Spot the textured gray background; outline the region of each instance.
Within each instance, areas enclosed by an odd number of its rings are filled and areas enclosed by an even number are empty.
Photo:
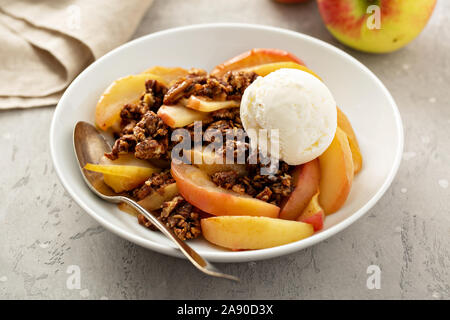
[[[398,103],[405,127],[405,154],[398,175],[384,197],[367,215],[343,232],[316,246],[288,256],[260,262],[222,265],[223,270],[242,278],[241,284],[206,277],[195,270],[185,261],[155,253],[132,244],[103,229],[74,203],[58,181],[49,154],[49,127],[54,109],[50,107],[28,110],[0,111],[0,182],[0,298],[57,299],[113,299],[210,298],[219,299],[272,298],[331,299],[379,298],[448,299],[450,295],[450,211],[448,182],[450,178],[450,105],[450,54],[450,1],[440,1],[429,24],[418,39],[402,50],[389,55],[370,55],[349,50],[336,43],[323,26],[314,2],[291,6],[276,4],[269,0],[157,0],[136,32],[135,37],[171,27],[205,22],[245,22],[272,25],[299,31],[329,42],[352,54],[381,78]],[[382,269],[381,290],[368,290],[366,268],[372,264],[378,265]],[[81,290],[69,290],[66,286],[68,265],[78,265],[81,270]]]

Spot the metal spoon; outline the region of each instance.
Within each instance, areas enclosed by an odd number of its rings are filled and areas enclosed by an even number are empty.
[[[136,202],[125,195],[116,193],[103,182],[103,174],[82,169],[88,163],[98,164],[105,152],[110,152],[111,148],[104,138],[94,126],[86,122],[81,121],[76,124],[73,134],[73,138],[75,153],[79,163],[81,172],[84,179],[89,188],[99,197],[109,202],[116,203],[124,202],[131,206],[144,216],[164,234],[175,243],[184,255],[190,260],[193,265],[201,271],[209,275],[237,281],[240,279],[231,275],[224,274],[203,258],[187,244],[176,236],[171,229],[161,222],[150,212],[149,212]]]

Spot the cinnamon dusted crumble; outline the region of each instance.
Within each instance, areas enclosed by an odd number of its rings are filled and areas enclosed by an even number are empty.
[[[166,87],[155,80],[147,80],[145,84],[145,92],[141,96],[139,102],[135,104],[125,104],[120,113],[121,122],[121,126],[126,133],[131,133],[130,128],[132,129],[136,123],[140,121],[145,114],[150,110],[156,112],[162,104],[163,98],[167,91]],[[125,130],[126,127],[129,130]]]
[[[239,100],[241,99],[245,89],[259,76],[255,72],[234,71],[228,71],[223,77],[223,81],[229,84],[231,90],[227,92],[227,100]]]
[[[259,199],[263,201],[268,202],[270,199],[273,193],[271,189],[270,188],[266,186],[262,191],[255,196],[255,198]]]
[[[175,182],[169,170],[168,169],[158,173],[153,173],[150,177],[141,187],[134,189],[132,193],[133,197],[140,201],[149,195],[154,192],[159,192],[166,186]]]
[[[182,196],[175,196],[172,200],[164,202],[161,209],[158,211],[159,215],[158,219],[168,227],[172,229],[177,236],[182,240],[196,239],[201,234],[200,211],[187,202]],[[140,214],[138,217],[138,222],[145,227],[155,230],[155,228],[150,221]]]
[[[167,92],[168,88],[155,80],[147,80],[145,84],[145,88],[146,90],[145,94],[141,96],[141,104],[147,105],[150,110],[156,112],[163,103],[164,96]]]
[[[164,104],[175,104],[182,98],[186,98],[192,95],[205,97],[217,100],[240,100],[245,89],[255,80],[257,76],[254,72],[236,71],[228,71],[221,79],[204,73],[191,73],[187,76],[180,79],[173,85],[169,89],[164,97]]]
[[[275,204],[279,206],[283,198],[289,196],[293,189],[293,184],[292,177],[289,173],[291,167],[284,162],[280,162],[280,166],[277,172],[272,175],[260,175],[261,164],[246,164],[247,174],[246,176],[240,176],[234,171],[227,171],[217,172],[211,175],[211,180],[217,185],[223,188],[242,194],[247,194],[263,201]]]
[[[136,123],[136,113],[132,113],[136,109],[131,105],[125,105],[122,113],[125,117],[121,119],[128,119],[127,123],[122,130],[123,135],[116,140],[111,152],[104,155],[113,160],[117,159],[120,154],[134,152],[137,159],[170,159],[169,137],[170,129],[155,112],[150,110],[145,112]],[[134,118],[131,120],[128,118],[131,114]],[[131,127],[135,122],[136,124],[131,128]]]
[[[118,158],[120,154],[127,154],[133,152],[137,143],[137,141],[136,137],[132,134],[125,134],[116,140],[110,153],[105,153],[105,156],[112,160],[114,160]]]
[[[155,113],[162,104],[163,98],[168,89],[156,80],[147,80],[145,84],[145,91],[137,104],[125,104],[120,113],[121,123],[121,128],[118,139],[116,140],[111,152],[104,155],[113,160],[117,159],[119,155],[137,151],[135,156],[140,159],[163,158],[167,159],[171,157],[168,154],[169,129]]]
[[[231,170],[229,171],[225,171],[217,172],[211,175],[211,180],[217,185],[223,188],[228,189],[232,189],[232,187],[236,184],[238,179],[238,175],[235,171]]]

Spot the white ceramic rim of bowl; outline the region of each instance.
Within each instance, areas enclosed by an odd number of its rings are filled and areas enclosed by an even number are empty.
[[[397,172],[401,162],[403,150],[404,139],[403,126],[399,110],[391,94],[380,80],[365,66],[350,55],[328,43],[310,36],[297,32],[275,27],[254,24],[238,23],[210,23],[206,24],[198,24],[173,28],[149,34],[133,40],[111,51],[85,69],[77,77],[66,90],[57,105],[50,128],[50,151],[55,170],[61,182],[66,190],[81,208],[108,230],[126,239],[139,245],[167,255],[184,258],[181,252],[174,248],[148,240],[115,226],[105,219],[97,215],[73,190],[70,182],[66,180],[57,160],[54,141],[56,117],[63,108],[58,108],[65,100],[76,83],[83,80],[83,75],[93,68],[99,60],[107,57],[147,39],[171,33],[182,31],[207,28],[250,28],[277,32],[310,41],[331,50],[358,65],[362,71],[372,78],[380,87],[388,99],[393,110],[397,130],[399,146],[395,159],[388,176],[381,187],[371,199],[362,207],[347,218],[333,226],[308,238],[284,245],[266,249],[244,251],[210,252],[202,255],[207,259],[217,262],[243,262],[267,259],[295,252],[316,244],[332,236],[348,227],[370,210],[383,195],[391,184]]]

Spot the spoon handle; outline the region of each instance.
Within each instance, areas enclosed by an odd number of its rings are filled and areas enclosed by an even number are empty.
[[[229,275],[225,274],[220,271],[210,263],[199,255],[198,253],[187,244],[176,236],[171,229],[170,229],[163,223],[158,220],[152,213],[148,211],[139,204],[133,200],[129,198],[125,197],[121,197],[122,201],[127,203],[143,215],[164,234],[175,243],[184,255],[190,260],[193,265],[201,271],[207,274],[212,276],[224,278],[236,281],[240,280],[236,277]]]

